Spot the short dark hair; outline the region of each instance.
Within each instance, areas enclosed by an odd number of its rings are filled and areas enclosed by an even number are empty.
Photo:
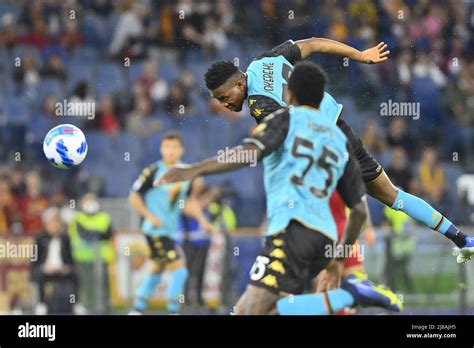
[[[324,96],[325,85],[327,81],[327,76],[320,66],[310,61],[304,61],[296,64],[291,74],[288,85],[289,90],[294,94],[299,104],[318,108]]]
[[[211,65],[205,74],[205,81],[206,85],[209,90],[213,90],[219,87],[225,83],[228,79],[240,70],[230,61],[220,61]]]
[[[175,140],[179,142],[182,146],[184,146],[184,142],[183,138],[181,134],[177,132],[169,132],[165,134],[162,139],[161,142],[162,143],[166,140]]]

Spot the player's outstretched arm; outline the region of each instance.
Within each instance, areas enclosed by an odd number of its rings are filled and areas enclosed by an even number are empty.
[[[155,181],[155,185],[192,180],[199,176],[215,174],[234,171],[250,165],[254,164],[253,160],[256,158],[257,160],[262,157],[263,153],[256,145],[250,143],[234,147],[228,150],[227,154],[229,158],[241,159],[238,161],[227,161],[219,156],[208,159],[189,165],[182,165],[174,167],[164,174],[159,180]],[[255,152],[256,155],[252,156],[247,155],[250,152]]]
[[[255,166],[256,162],[265,156],[271,153],[280,146],[286,137],[289,126],[289,113],[287,109],[279,109],[263,119],[261,124],[252,130],[248,138],[243,139],[244,144],[225,151],[224,156],[220,155],[191,165],[183,165],[174,167],[164,174],[159,180],[155,181],[154,185],[192,180],[199,176],[222,173],[237,170],[246,166]]]
[[[388,59],[389,51],[387,50],[387,46],[383,41],[376,46],[363,51],[360,51],[350,46],[340,42],[328,39],[320,38],[308,38],[310,39],[301,40],[294,42],[300,50],[303,59],[314,53],[332,54],[347,57],[356,61],[368,64],[380,63]]]

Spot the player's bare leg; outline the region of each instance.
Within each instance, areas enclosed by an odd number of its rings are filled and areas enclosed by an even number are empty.
[[[149,272],[155,274],[159,275],[164,271],[165,265],[161,262],[150,260],[149,263]]]
[[[397,189],[390,180],[383,170],[382,173],[374,180],[370,182],[366,183],[367,191],[369,195],[375,198],[384,204],[388,206],[392,206],[396,199],[398,191]]]
[[[182,267],[185,267],[185,263],[184,260],[180,259],[173,262],[167,264],[166,266],[166,270],[172,272]]]
[[[234,315],[266,315],[277,314],[276,305],[277,300],[281,297],[265,289],[257,287],[252,285],[248,285],[246,290],[239,300],[234,308]]]

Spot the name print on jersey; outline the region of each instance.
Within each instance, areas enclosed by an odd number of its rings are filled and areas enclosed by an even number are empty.
[[[270,92],[274,91],[274,77],[273,79],[274,73],[274,63],[272,62],[270,63],[263,63],[262,66],[262,71],[265,91]]]

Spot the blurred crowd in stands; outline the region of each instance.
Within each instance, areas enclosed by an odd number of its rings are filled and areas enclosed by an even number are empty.
[[[447,212],[454,209],[455,192],[449,189],[458,175],[473,168],[474,86],[474,5],[471,1],[395,0],[217,0],[213,1],[169,0],[64,0],[7,0],[0,4],[0,234],[8,232],[35,235],[42,229],[40,214],[47,206],[67,207],[70,198],[78,198],[90,191],[102,196],[125,197],[133,181],[143,166],[157,159],[159,139],[169,129],[181,130],[186,141],[187,153],[185,159],[191,161],[215,154],[220,147],[235,145],[253,124],[246,108],[239,115],[223,110],[211,100],[203,82],[203,75],[209,64],[218,59],[231,59],[243,69],[258,54],[288,39],[296,40],[314,36],[338,40],[360,49],[372,47],[382,40],[388,44],[391,52],[389,61],[375,66],[363,65],[338,58],[318,55],[312,58],[324,67],[330,78],[330,89],[336,99],[345,105],[344,116],[359,134],[367,147],[384,165],[395,183],[407,190],[420,195]],[[64,173],[51,167],[42,155],[42,140],[48,130],[59,123],[74,123],[85,131],[89,146],[88,159],[79,167]],[[229,176],[243,208],[237,207],[237,217],[251,224],[258,224],[264,211],[261,171],[245,171],[247,187],[241,184],[241,177]],[[380,105],[389,101],[420,103],[420,117],[381,117]],[[58,116],[56,105],[64,100],[75,103],[96,103],[95,118]],[[252,221],[250,212],[258,216]]]

